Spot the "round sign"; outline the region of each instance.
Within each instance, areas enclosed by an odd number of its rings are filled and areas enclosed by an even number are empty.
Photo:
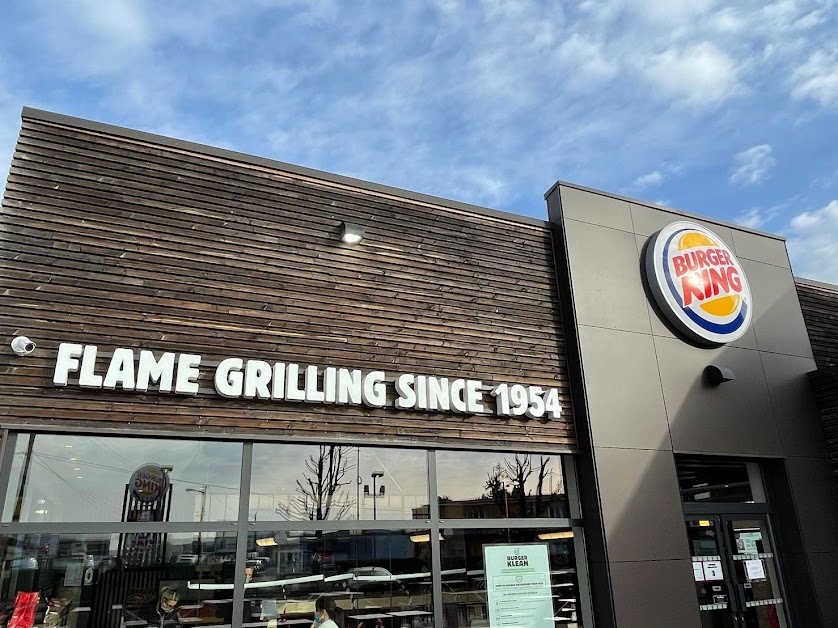
[[[650,288],[660,308],[674,326],[691,339],[704,344],[724,344],[740,338],[747,331],[752,315],[752,299],[746,276],[734,254],[715,233],[697,224],[688,222],[674,222],[652,236],[647,247],[645,259],[646,274]]]
[[[167,492],[169,481],[168,476],[160,465],[150,463],[142,466],[135,471],[132,475],[129,483],[131,494],[139,501],[148,503],[158,501]]]

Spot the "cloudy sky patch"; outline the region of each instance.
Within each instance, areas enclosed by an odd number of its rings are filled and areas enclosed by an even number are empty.
[[[679,209],[786,233],[796,216],[824,210],[838,193],[838,59],[836,11],[827,0],[747,0],[731,5],[714,0],[562,1],[437,0],[425,3],[339,2],[335,0],[204,0],[199,9],[185,0],[151,4],[137,0],[47,2],[43,0],[8,0],[0,8],[0,185],[5,179],[25,105],[195,141],[520,214],[545,217],[543,193],[558,179],[650,200],[664,198]]]

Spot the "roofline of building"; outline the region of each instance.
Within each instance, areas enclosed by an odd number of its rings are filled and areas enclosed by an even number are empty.
[[[802,277],[794,276],[795,283],[799,283],[816,287],[827,289],[833,291],[838,292],[838,285],[818,281]]]
[[[222,159],[274,169],[296,175],[307,177],[427,204],[434,205],[508,221],[545,228],[551,228],[549,222],[545,220],[452,200],[336,174],[262,157],[151,133],[29,107],[23,107],[21,115],[22,119],[36,120],[115,136]]]
[[[573,188],[582,191],[601,195],[630,203],[668,212],[686,218],[707,222],[732,229],[749,233],[782,241],[786,241],[785,237],[751,228],[703,215],[699,215],[681,210],[604,191],[587,187],[575,183],[558,180],[545,194],[545,198],[556,188],[560,186]]]

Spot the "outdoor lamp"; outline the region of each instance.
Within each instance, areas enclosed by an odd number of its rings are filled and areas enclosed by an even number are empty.
[[[356,244],[363,240],[365,228],[364,226],[356,223],[342,222],[341,225],[341,239],[344,243],[351,244]]]

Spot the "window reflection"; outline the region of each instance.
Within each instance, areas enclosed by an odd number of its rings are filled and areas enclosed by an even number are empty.
[[[267,521],[274,520],[294,521],[307,520],[401,520],[414,518],[415,512],[428,504],[427,455],[426,451],[333,445],[255,444],[253,448],[253,467],[251,483],[250,511],[259,520]]]
[[[43,522],[192,521],[234,521],[237,517],[242,445],[238,443],[203,441],[96,437],[47,434],[18,434],[3,515],[3,521]],[[132,502],[129,482],[139,477],[141,496]],[[145,473],[134,474],[145,468]]]
[[[766,501],[758,463],[749,463],[739,460],[721,459],[708,456],[676,456],[676,464],[680,491],[683,502],[711,502],[758,503]]]
[[[111,626],[161,626],[200,625],[231,626],[232,586],[235,573],[235,531],[227,536],[218,533],[151,535],[128,535],[32,534],[0,537],[2,568],[0,572],[0,607],[6,621],[26,604],[34,604],[36,625]],[[138,563],[135,550],[137,545],[142,545],[146,559]],[[195,583],[212,584],[219,588],[198,590]]]
[[[537,517],[567,518],[569,514],[560,457],[534,454],[475,453],[470,452],[437,452],[437,475],[440,515],[444,519],[516,518]]]
[[[243,623],[278,619],[284,624],[310,624],[317,597],[332,597],[339,610],[335,620],[340,628],[371,628],[375,626],[430,626],[432,615],[431,592],[431,557],[428,529],[399,530],[307,531],[292,532],[264,530],[251,535],[248,550],[246,597]]]

